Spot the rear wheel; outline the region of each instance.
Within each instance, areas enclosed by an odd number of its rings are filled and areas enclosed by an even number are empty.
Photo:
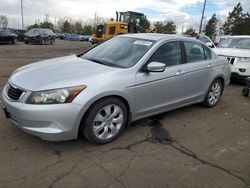
[[[109,97],[101,100],[94,104],[88,112],[83,122],[83,125],[81,126],[83,135],[87,138],[87,140],[91,142],[91,143],[102,144],[108,143],[118,137],[125,127],[127,120],[128,115],[127,110],[127,109],[124,103],[117,98],[111,97]]]
[[[13,45],[17,43],[19,41],[17,39],[13,39],[12,43]]]
[[[45,40],[43,39],[41,39],[41,45],[45,45]]]
[[[242,96],[247,97],[249,96],[249,89],[247,88],[243,88],[242,91]]]
[[[221,81],[218,79],[216,79],[211,85],[207,93],[207,95],[203,103],[204,106],[209,107],[214,107],[218,102],[221,96],[223,89],[223,87]]]

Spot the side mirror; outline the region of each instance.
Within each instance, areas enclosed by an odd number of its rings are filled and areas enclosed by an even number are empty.
[[[148,64],[147,67],[147,71],[150,72],[163,72],[165,70],[166,66],[166,64],[159,62],[152,62]]]
[[[211,48],[214,48],[214,44],[211,42],[206,42],[206,45]]]

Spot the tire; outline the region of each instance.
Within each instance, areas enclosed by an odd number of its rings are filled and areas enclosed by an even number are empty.
[[[52,38],[51,40],[51,43],[49,44],[53,45],[55,42]]]
[[[247,97],[249,96],[249,89],[247,88],[243,88],[242,91],[242,96]]]
[[[26,42],[25,40],[25,44],[28,44],[27,40]]]
[[[41,45],[45,45],[45,40],[43,39],[41,39]]]
[[[92,105],[86,115],[82,123],[81,130],[86,139],[91,143],[98,144],[105,144],[110,142],[117,138],[121,133],[124,129],[128,120],[128,114],[126,106],[122,101],[117,98],[113,97],[109,97],[101,100]]]
[[[221,96],[223,91],[223,86],[220,80],[219,79],[215,79],[217,80],[214,80],[212,84],[210,86],[205,99],[203,103],[203,106],[210,108],[216,106],[216,105],[220,99]]]

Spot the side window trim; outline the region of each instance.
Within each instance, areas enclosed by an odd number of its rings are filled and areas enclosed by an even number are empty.
[[[186,64],[187,63],[187,59],[186,50],[184,45],[184,41],[180,41],[181,49],[181,54],[182,58],[181,56],[182,62],[181,64]]]
[[[210,49],[203,45],[204,55],[205,55],[205,59],[208,60],[212,60],[212,53]],[[208,59],[207,58],[206,54],[206,50],[209,50],[210,54],[209,53],[210,58]]]

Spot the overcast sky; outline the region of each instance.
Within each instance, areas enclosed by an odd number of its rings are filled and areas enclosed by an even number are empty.
[[[89,18],[94,18],[95,12],[100,16],[110,18],[115,18],[115,11],[125,11],[129,10],[143,12],[151,21],[164,20],[172,20],[176,23],[179,33],[184,25],[186,29],[189,26],[198,26],[200,20],[202,8],[204,0],[23,0],[24,18],[25,25],[33,24],[38,20],[43,21],[45,18],[45,14],[49,15],[50,19],[53,23],[61,18],[69,17],[75,20],[85,20]],[[218,15],[225,15],[239,2],[241,2],[245,12],[250,12],[250,0],[207,0],[205,15],[208,20],[214,12]],[[20,0],[0,0],[0,14],[7,15],[9,19],[9,27],[21,27],[21,21]]]

